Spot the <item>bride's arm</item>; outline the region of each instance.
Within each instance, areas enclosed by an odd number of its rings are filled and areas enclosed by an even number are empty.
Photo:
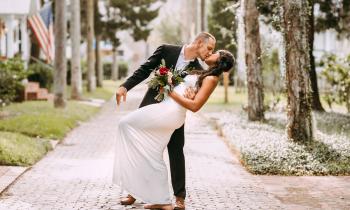
[[[174,92],[169,93],[169,96],[182,106],[192,111],[193,112],[197,112],[205,103],[215,88],[218,82],[219,78],[215,76],[209,76],[203,79],[202,85],[197,94],[196,94],[194,99],[189,99],[182,96],[173,91]]]

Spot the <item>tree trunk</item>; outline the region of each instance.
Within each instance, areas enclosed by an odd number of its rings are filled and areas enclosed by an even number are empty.
[[[82,74],[81,70],[80,51],[81,32],[80,29],[81,29],[80,24],[80,12],[76,12],[81,10],[80,9],[80,0],[71,0],[71,36],[72,46],[71,79],[71,98],[77,100],[81,99],[82,95]]]
[[[205,5],[206,7],[206,2],[205,0],[201,0],[201,31],[206,31],[206,22],[205,18],[206,16],[205,12],[206,10]]]
[[[96,57],[96,67],[97,73],[96,71],[97,81],[97,85],[98,87],[102,87],[103,85],[103,69],[102,65],[101,56],[100,47],[101,35],[96,35],[96,53],[95,51]]]
[[[65,52],[66,48],[66,12],[65,10],[66,6],[66,2],[64,0],[60,1],[56,1],[55,4],[55,59],[54,64],[55,68],[54,79],[54,108],[64,108],[66,105],[65,95],[66,83],[66,56]]]
[[[347,95],[346,104],[347,112],[350,113],[350,88],[347,88],[346,93],[347,91],[346,97]]]
[[[258,11],[256,7],[256,0],[244,0],[244,10],[245,40],[245,57],[247,69],[248,95],[248,117],[250,121],[264,120],[264,109],[263,102],[264,98],[263,91],[263,84],[261,62],[260,34],[259,33],[259,23],[258,19],[259,15]]]
[[[113,51],[112,67],[111,74],[112,72],[112,80],[115,81],[119,79],[119,72],[117,60],[117,50],[114,46]]]
[[[229,80],[229,73],[225,72],[223,74],[224,92],[224,103],[227,104],[228,102],[228,96]]]
[[[310,69],[309,44],[307,31],[308,17],[308,2],[303,0],[296,0],[292,1],[288,0],[283,0],[283,17],[285,50],[287,92],[288,96],[287,105],[287,113],[288,117],[287,128],[287,134],[290,139],[301,142],[307,142],[312,140],[313,136],[311,110],[311,98],[309,73]]]
[[[87,9],[87,64],[88,62],[87,68],[88,66],[87,73],[87,90],[90,92],[94,91],[96,87],[95,66],[95,60],[93,47],[94,31],[94,0],[89,0],[86,5]]]
[[[318,111],[324,112],[325,111],[320,101],[320,99],[318,87],[316,70],[315,65],[315,59],[313,54],[314,44],[314,5],[313,0],[309,0],[310,10],[312,10],[308,13],[309,21],[309,28],[308,32],[309,38],[309,46],[310,66],[310,77],[312,92],[312,102],[311,100],[312,105],[311,105],[313,110]]]

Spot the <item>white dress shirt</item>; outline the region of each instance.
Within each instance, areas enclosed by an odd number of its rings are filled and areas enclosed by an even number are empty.
[[[194,61],[194,59],[190,60],[185,60],[185,57],[184,50],[186,46],[185,44],[182,48],[177,61],[175,68],[175,70],[183,70],[190,62]]]

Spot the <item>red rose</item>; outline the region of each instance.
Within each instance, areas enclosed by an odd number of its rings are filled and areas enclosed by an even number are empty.
[[[169,69],[165,67],[161,67],[159,70],[160,75],[166,75],[169,71]]]

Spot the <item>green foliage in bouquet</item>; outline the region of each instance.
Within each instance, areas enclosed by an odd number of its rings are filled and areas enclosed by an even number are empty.
[[[154,77],[153,75],[153,77],[148,83],[149,88],[153,89],[157,91],[158,91],[158,95],[155,98],[155,100],[160,101],[164,100],[165,96],[165,92],[167,94],[172,91],[173,91],[173,88],[179,84],[184,81],[183,78],[187,73],[186,71],[182,70],[175,70],[171,68],[166,67],[164,59],[162,59],[162,64],[157,68],[153,70]]]

